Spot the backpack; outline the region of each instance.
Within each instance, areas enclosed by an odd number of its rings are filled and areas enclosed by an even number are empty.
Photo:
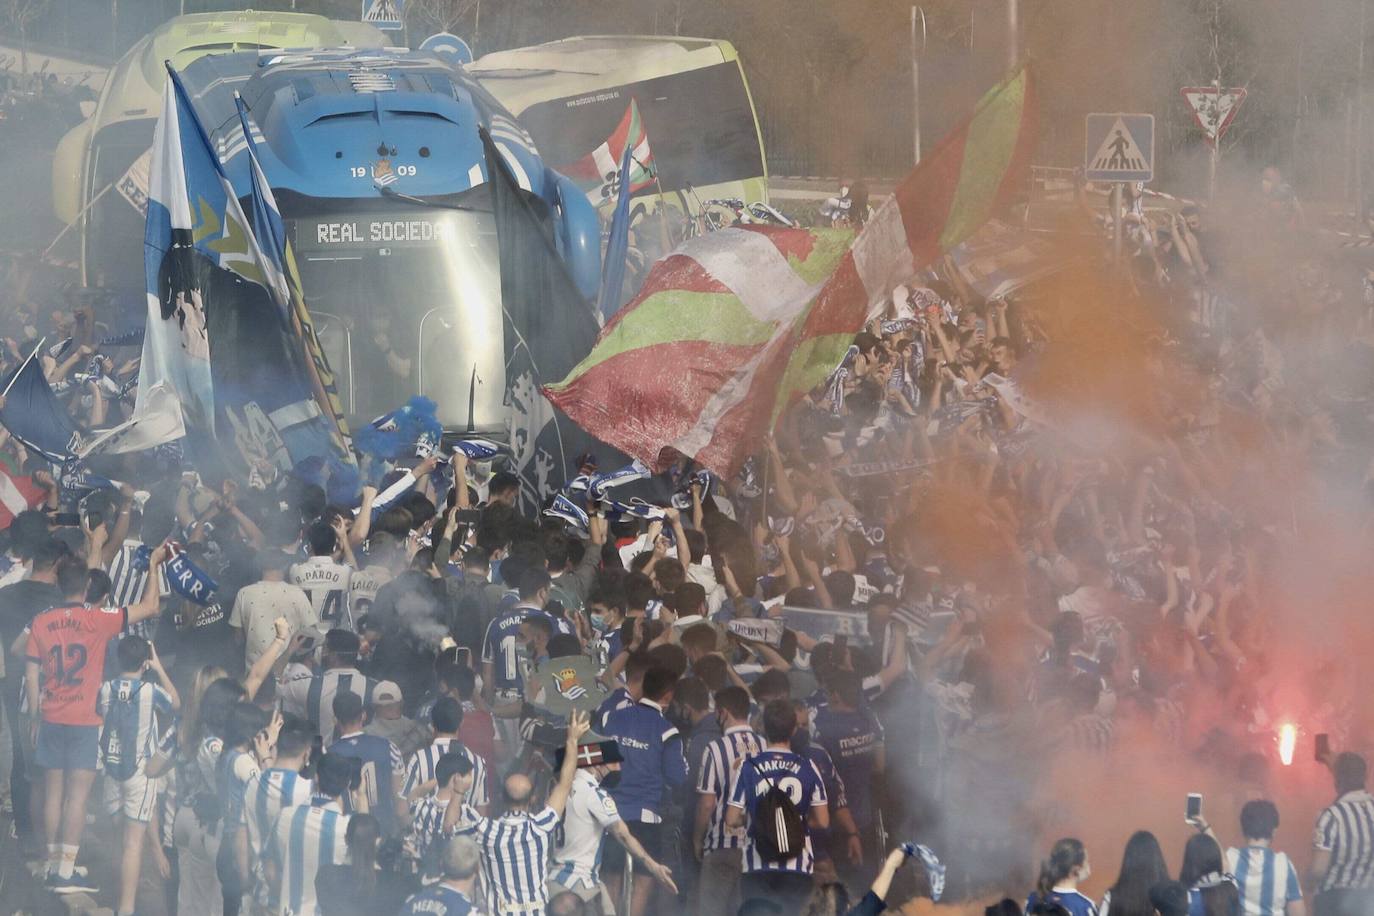
[[[756,806],[750,829],[750,835],[759,856],[765,863],[778,863],[795,858],[803,852],[806,838],[804,819],[796,803],[769,777],[767,783],[769,787]]]
[[[104,717],[104,724],[100,736],[99,749],[104,771],[109,778],[117,782],[124,782],[136,774],[139,765],[137,745],[139,708],[138,697],[145,683],[140,680],[128,694],[120,693],[112,697]]]

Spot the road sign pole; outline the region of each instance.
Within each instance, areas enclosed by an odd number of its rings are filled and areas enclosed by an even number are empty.
[[[1219,152],[1217,143],[1213,141],[1210,148],[1208,182],[1208,191],[1207,196],[1209,204],[1214,200]]]
[[[1211,139],[1209,157],[1208,194],[1208,204],[1212,203],[1214,199],[1221,133],[1220,125],[1218,124],[1214,135]],[[1221,96],[1220,80],[1214,82],[1216,97],[1219,103]]]
[[[919,78],[919,55],[917,34],[918,18],[918,7],[912,5],[910,13],[910,47],[913,93],[912,99],[913,135],[913,162],[918,165],[921,159],[920,91]],[[919,11],[921,26],[924,35],[924,12]]]
[[[1359,25],[1360,37],[1358,49],[1357,74],[1355,92],[1356,103],[1355,108],[1354,165],[1353,185],[1355,198],[1354,203],[1354,210],[1357,226],[1363,223],[1364,195],[1364,117],[1365,95],[1364,89],[1365,71],[1367,0],[1361,0]]]
[[[1124,185],[1118,182],[1113,184],[1111,198],[1111,204],[1113,212],[1113,265],[1115,269],[1120,270],[1123,258],[1123,215],[1122,210]]]

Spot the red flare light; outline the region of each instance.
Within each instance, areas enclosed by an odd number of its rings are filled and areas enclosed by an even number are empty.
[[[1279,726],[1278,735],[1278,748],[1280,760],[1284,766],[1292,766],[1298,733],[1297,727],[1289,722]]]

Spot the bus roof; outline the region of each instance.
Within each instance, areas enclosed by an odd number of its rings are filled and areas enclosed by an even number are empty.
[[[206,54],[264,49],[336,46],[350,43],[364,47],[382,47],[385,43],[380,32],[370,27],[340,29],[340,24],[315,14],[249,11],[193,14],[172,18],[138,41],[111,70],[97,115],[101,122],[112,122],[134,117],[156,117],[165,77],[164,61],[169,61],[179,70]]]
[[[728,41],[703,38],[656,36],[593,35],[572,37],[528,47],[489,53],[466,67],[517,116],[532,104],[618,85],[623,85],[736,60],[739,55]]]

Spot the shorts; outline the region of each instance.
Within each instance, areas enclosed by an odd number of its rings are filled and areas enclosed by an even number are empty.
[[[550,878],[547,883],[547,892],[550,902],[561,893],[572,893],[582,901],[586,907],[586,912],[592,916],[614,916],[616,911],[607,888],[604,884],[598,883],[590,887],[580,885],[572,887],[566,886]]]
[[[142,773],[136,773],[126,780],[118,781],[107,775],[104,780],[103,794],[106,813],[112,816],[121,814],[130,820],[145,823],[149,822],[159,794],[159,780]]]
[[[642,846],[647,854],[656,861],[662,861],[664,844],[665,826],[661,823],[649,823],[634,821],[625,821],[626,825],[630,833]],[[627,856],[625,849],[619,842],[608,834],[603,837],[601,870],[616,873],[624,873]]]
[[[40,721],[36,745],[35,760],[38,767],[51,770],[98,770],[99,726],[70,725]]]

